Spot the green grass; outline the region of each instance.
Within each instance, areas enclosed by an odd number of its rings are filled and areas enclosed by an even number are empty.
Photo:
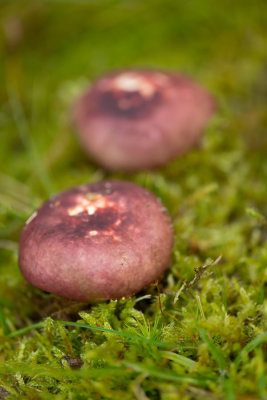
[[[267,116],[266,109],[267,83],[267,1],[227,0],[221,3],[213,1],[129,0],[75,1],[68,0],[4,1],[0,3],[0,161],[0,399],[9,393],[9,399],[106,400],[140,400],[209,399],[246,400],[267,399],[267,248],[266,244],[267,154]],[[39,205],[52,194],[77,184],[108,178],[129,179],[149,189],[162,199],[173,219],[175,238],[172,264],[159,284],[145,289],[132,298],[89,305],[71,302],[33,288],[23,280],[18,268],[17,253],[19,235],[25,221]],[[79,146],[71,123],[70,108],[75,96],[94,78],[113,69],[129,66],[145,66],[179,70],[193,76],[216,95],[219,106],[218,113],[208,127],[201,147],[161,169],[133,174],[109,174],[86,158]],[[67,362],[59,362],[65,356],[82,359],[84,365],[79,369],[71,369]],[[211,263],[210,267],[198,269],[196,277],[194,269]],[[221,255],[221,261],[212,264]]]

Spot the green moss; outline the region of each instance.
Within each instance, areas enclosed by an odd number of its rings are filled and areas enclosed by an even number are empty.
[[[0,127],[1,131],[0,220],[0,399],[9,394],[10,399],[47,399],[70,400],[139,399],[266,399],[267,285],[266,206],[267,191],[266,144],[266,85],[267,9],[265,1],[226,1],[221,5],[213,1],[124,1],[119,0],[91,1],[22,1],[1,1],[0,68]],[[172,215],[175,235],[172,265],[159,283],[128,299],[91,305],[77,304],[40,291],[24,282],[17,265],[17,245],[20,231],[26,218],[50,195],[75,184],[102,179],[106,177],[129,179],[149,189],[162,199]],[[218,113],[207,130],[201,147],[157,171],[132,174],[109,174],[88,160],[77,143],[70,121],[69,110],[74,97],[91,79],[114,68],[134,65],[160,67],[181,70],[193,76],[217,95],[219,106]],[[221,256],[222,260],[216,265],[211,266],[193,286],[187,284],[194,279],[195,269]],[[81,359],[84,363],[80,369],[72,369],[67,361],[61,361],[64,356]]]

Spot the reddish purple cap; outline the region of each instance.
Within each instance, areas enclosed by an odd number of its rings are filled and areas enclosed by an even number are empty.
[[[95,160],[108,169],[113,170],[136,170],[160,166],[179,156],[198,144],[202,135],[205,126],[215,110],[215,100],[207,91],[190,78],[172,73],[153,70],[122,70],[103,77],[98,80],[77,100],[74,110],[74,118],[80,140],[85,149]]]
[[[173,239],[173,234],[170,217],[161,203],[155,196],[136,184],[122,181],[104,181],[96,183],[77,186],[56,196],[47,202],[29,218],[21,234],[19,252],[19,264],[24,277],[32,284],[46,291],[75,300],[87,302],[105,299],[116,299],[129,296],[137,292],[160,276],[168,266],[170,261]]]

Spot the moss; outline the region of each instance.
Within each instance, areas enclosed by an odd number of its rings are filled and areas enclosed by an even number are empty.
[[[264,1],[225,1],[222,6],[212,0],[179,2],[157,0],[126,2],[119,0],[107,0],[103,2],[23,1],[1,2],[0,123],[1,129],[0,222],[0,398],[21,399],[110,399],[236,399],[263,399],[267,398],[266,375],[267,308],[266,185],[266,45],[267,7]],[[70,186],[109,177],[132,180],[149,189],[162,199],[172,215],[175,235],[172,265],[158,284],[147,288],[132,298],[90,305],[74,303],[40,291],[24,282],[17,265],[17,251],[19,234],[25,220],[48,196]],[[93,78],[112,69],[133,65],[178,69],[192,75],[213,92],[218,97],[219,111],[206,132],[201,147],[159,170],[134,174],[109,174],[88,160],[77,143],[70,121],[69,110],[74,97]],[[221,262],[210,267],[192,287],[187,284],[194,281],[195,269],[221,256]],[[78,369],[66,360],[81,360]],[[23,329],[37,324],[36,329]]]

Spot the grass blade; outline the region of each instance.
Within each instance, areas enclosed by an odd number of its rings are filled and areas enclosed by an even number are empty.
[[[42,162],[40,155],[34,142],[32,138],[29,133],[30,127],[22,106],[18,95],[14,89],[8,86],[9,102],[11,113],[12,116],[17,129],[17,131],[25,148],[28,153],[28,158],[32,165],[32,167],[39,179],[47,193],[49,195],[54,192],[53,184],[47,170]]]
[[[2,326],[2,329],[5,336],[7,336],[10,332],[10,330],[7,324],[5,315],[4,311],[1,306],[0,309],[0,326]]]
[[[187,368],[191,368],[195,366],[196,364],[196,362],[186,357],[173,352],[166,351],[162,353],[164,357],[174,362]]]
[[[208,336],[206,332],[203,328],[199,327],[198,328],[199,332],[202,339],[208,346],[210,352],[212,356],[216,362],[218,366],[221,370],[223,370],[227,368],[227,364],[226,360],[225,360],[222,352],[214,343]]]
[[[152,368],[144,366],[139,364],[134,363],[130,363],[124,362],[126,363],[122,363],[127,367],[132,369],[135,371],[142,373],[146,373],[151,376],[157,378],[170,381],[182,383],[186,383],[201,386],[207,386],[208,382],[212,381],[215,379],[213,377],[197,376],[193,377],[188,375],[179,375],[170,371],[167,372],[162,369],[156,368]]]
[[[241,351],[234,361],[236,368],[238,368],[243,358],[247,355],[253,350],[260,345],[265,342],[267,342],[267,332],[264,332],[258,336],[246,345]]]
[[[69,326],[79,328],[89,329],[95,331],[109,333],[122,337],[129,340],[134,340],[139,341],[153,345],[163,348],[168,348],[179,347],[175,344],[171,343],[167,343],[151,339],[152,338],[134,335],[123,332],[118,331],[100,327],[94,326],[87,324],[73,322],[65,321],[55,321],[65,326]],[[8,335],[9,338],[14,338],[14,337],[22,335],[31,330],[41,328],[45,326],[45,322],[41,322],[34,324],[13,332]]]

